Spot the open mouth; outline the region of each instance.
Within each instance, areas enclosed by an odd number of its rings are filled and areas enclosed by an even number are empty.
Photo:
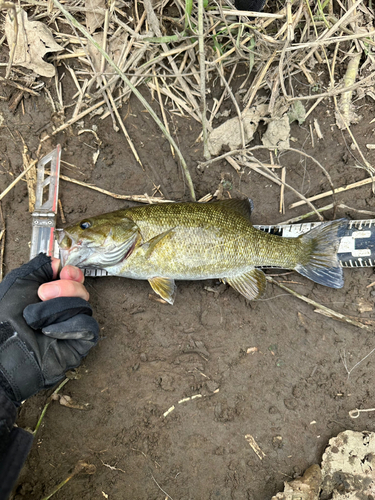
[[[59,247],[59,254],[61,261],[61,266],[70,265],[74,265],[79,266],[87,259],[82,259],[82,254],[80,257],[77,253],[79,249],[73,240],[71,236],[62,229],[58,229],[60,230],[56,230],[56,237]]]
[[[71,239],[67,234],[64,229],[55,229],[55,236],[60,248],[63,248],[67,250],[71,247],[73,243]]]

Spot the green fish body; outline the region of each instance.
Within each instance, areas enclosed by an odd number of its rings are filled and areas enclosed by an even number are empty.
[[[258,267],[274,266],[287,269],[294,269],[316,282],[336,288],[343,287],[342,270],[337,259],[338,238],[337,233],[341,221],[326,223],[297,238],[285,238],[263,232],[254,228],[250,222],[251,208],[250,201],[233,199],[208,203],[166,203],[130,208],[86,219],[63,230],[60,243],[63,265],[70,264],[85,268],[105,269],[110,275],[121,276],[136,279],[147,279],[156,293],[169,303],[173,303],[175,292],[175,280],[199,280],[217,278],[229,284],[249,300],[257,298],[263,293],[266,285],[265,275]]]

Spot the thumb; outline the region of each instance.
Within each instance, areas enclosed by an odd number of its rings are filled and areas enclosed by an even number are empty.
[[[86,314],[79,314],[65,321],[46,326],[42,330],[43,334],[48,337],[63,340],[85,340],[92,341],[93,346],[97,343],[99,336],[99,327],[97,322],[93,317]]]

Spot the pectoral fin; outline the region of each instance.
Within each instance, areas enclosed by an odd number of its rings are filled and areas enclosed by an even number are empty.
[[[165,238],[169,236],[173,232],[174,228],[172,228],[154,237],[146,242],[142,245],[145,250],[145,258],[148,259],[159,243]]]
[[[159,296],[173,306],[175,296],[176,288],[175,283],[173,279],[159,277],[155,277],[148,280],[152,288]]]
[[[234,278],[226,278],[225,281],[236,290],[249,300],[257,299],[264,293],[266,286],[266,278],[264,273],[259,269],[255,268],[245,274],[238,276]]]

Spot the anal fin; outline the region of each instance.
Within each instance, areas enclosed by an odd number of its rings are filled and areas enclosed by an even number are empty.
[[[161,298],[170,304],[173,305],[175,297],[176,287],[174,280],[172,279],[160,277],[153,277],[148,280],[154,292],[158,294]]]
[[[254,268],[246,273],[232,278],[226,278],[225,281],[237,291],[249,300],[253,300],[258,298],[264,293],[266,286],[266,278],[264,273],[259,269]]]

